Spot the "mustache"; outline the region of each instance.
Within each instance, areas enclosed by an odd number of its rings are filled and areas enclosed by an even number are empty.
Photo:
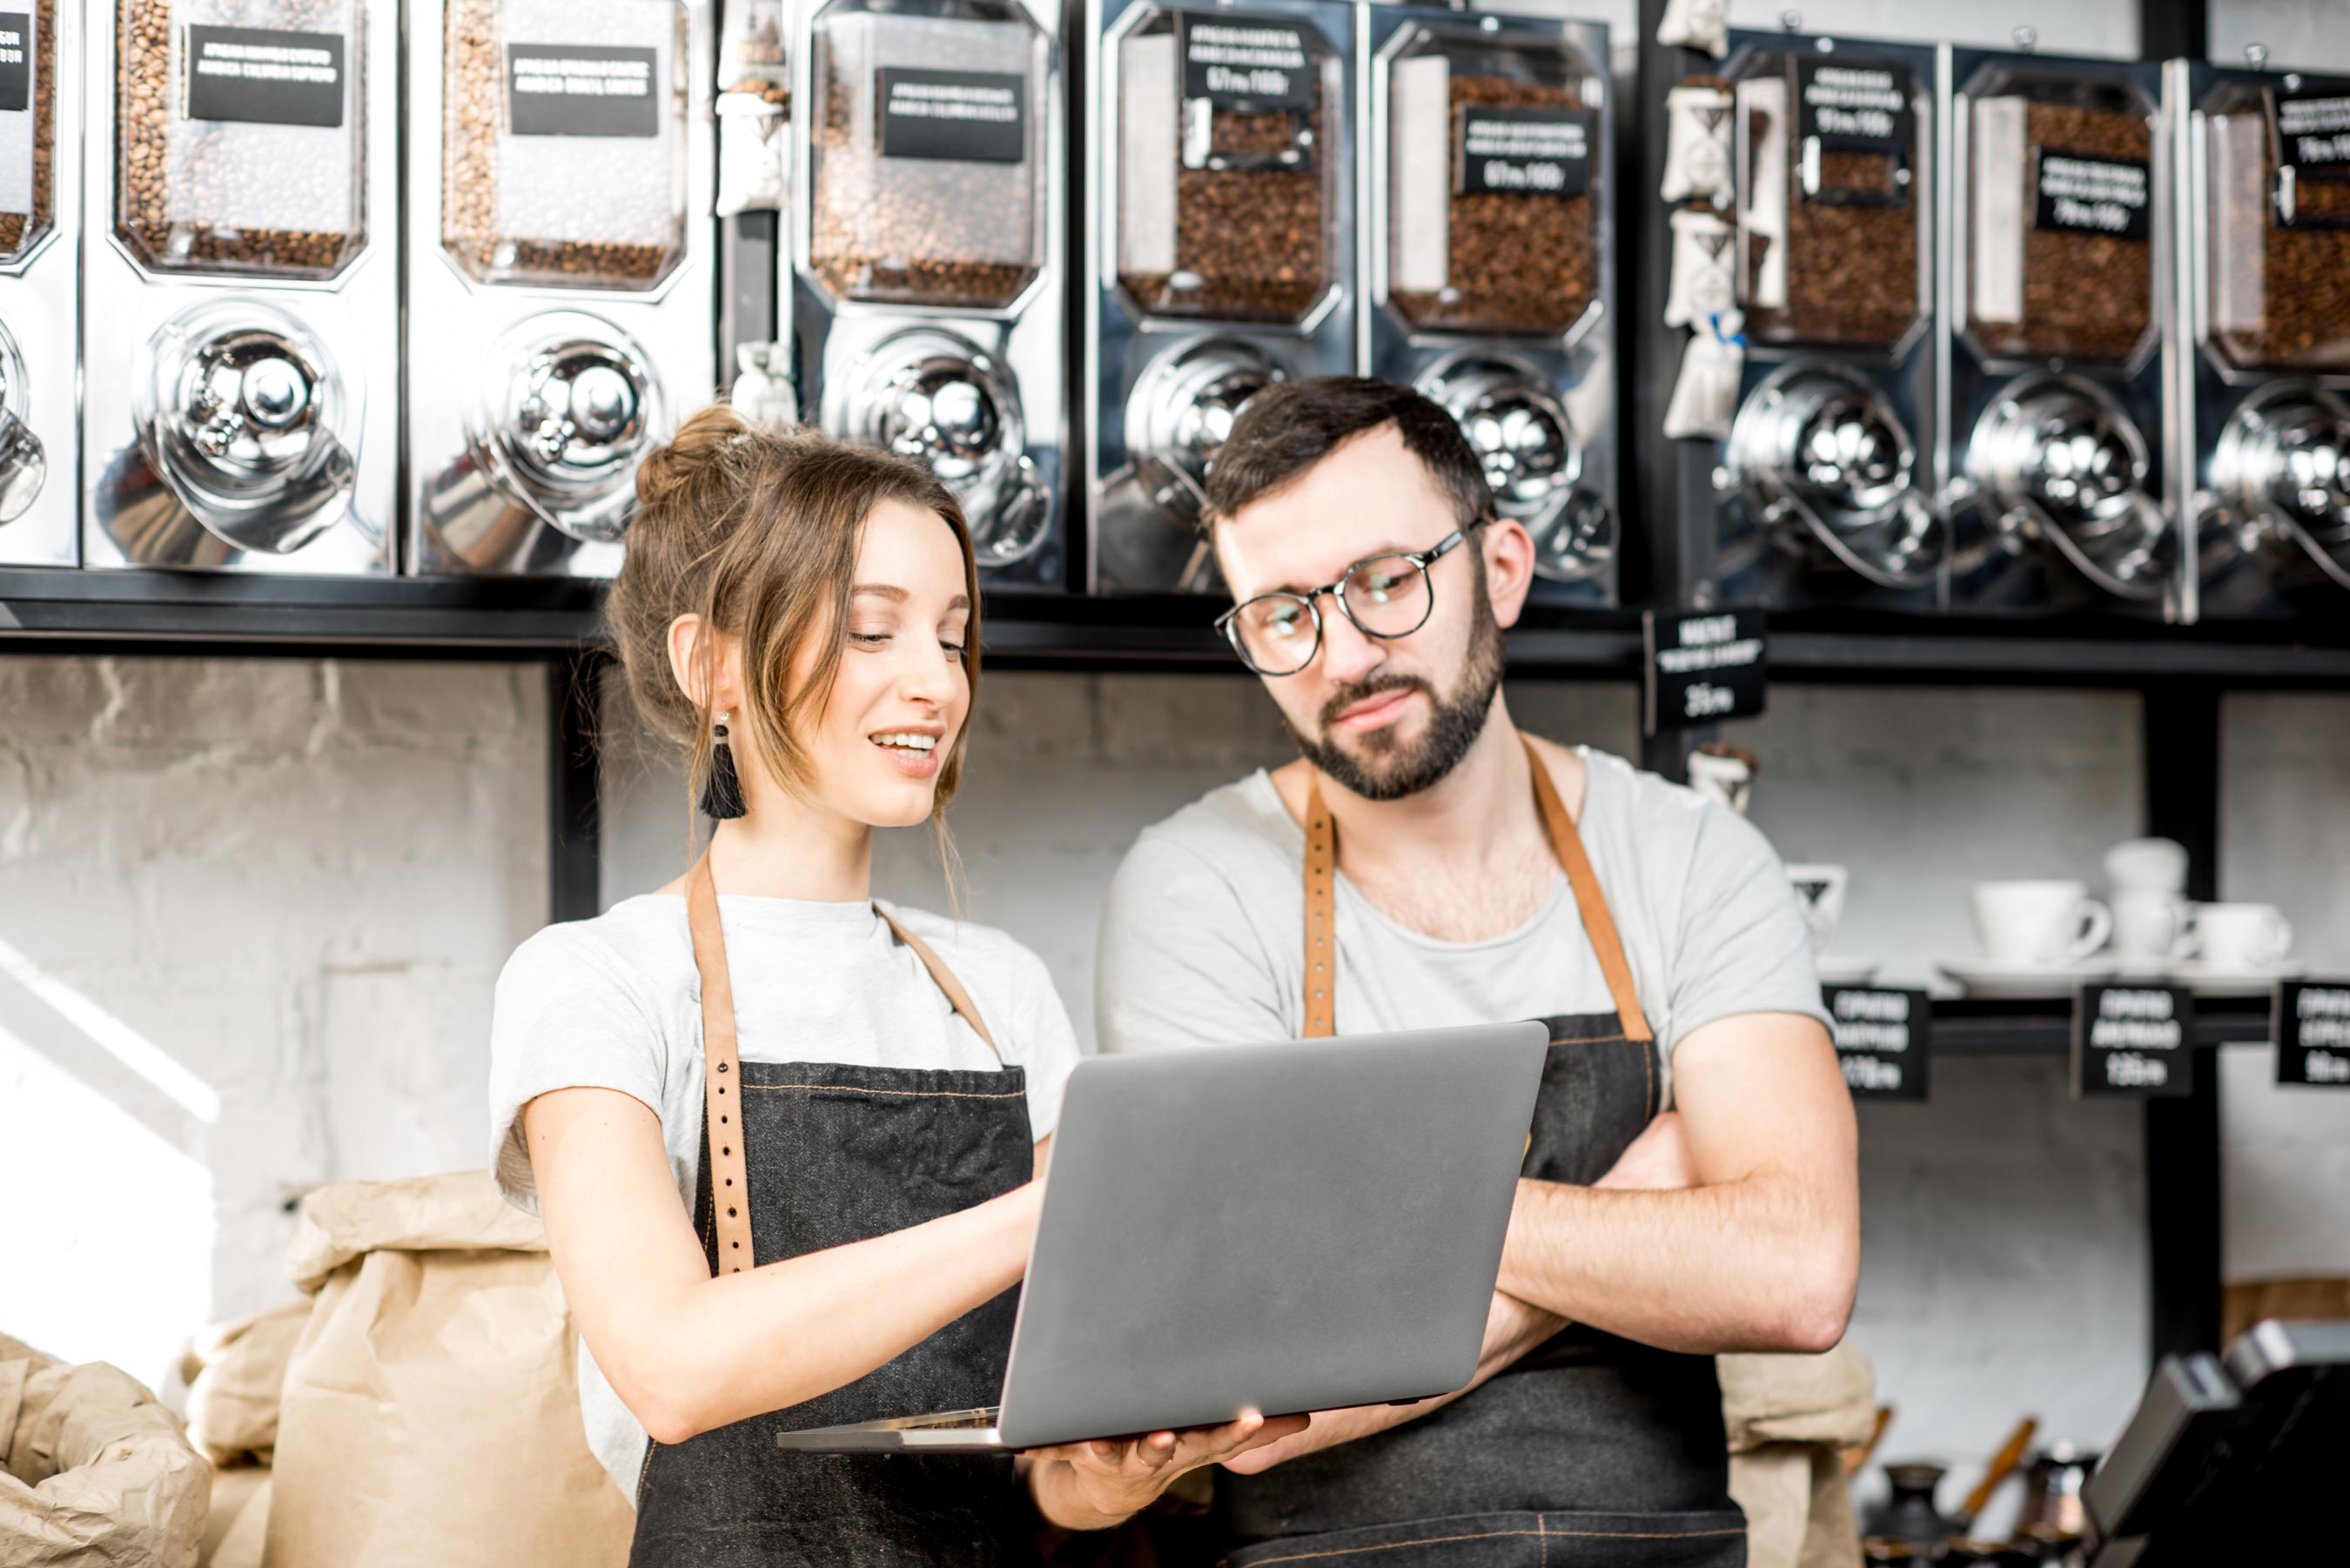
[[[1363,681],[1347,684],[1337,689],[1326,701],[1318,713],[1319,726],[1326,732],[1345,711],[1376,696],[1399,691],[1419,691],[1434,700],[1434,692],[1424,679],[1400,671],[1374,674]]]

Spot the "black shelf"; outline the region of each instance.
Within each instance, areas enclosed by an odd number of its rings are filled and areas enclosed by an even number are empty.
[[[2046,998],[1938,998],[1933,1001],[1931,1046],[1934,1055],[1970,1056],[2070,1054],[2074,999],[2068,996]],[[2245,997],[2204,996],[2196,998],[2192,1044],[2198,1047],[2265,1041],[2271,1034],[2271,999],[2266,994]]]

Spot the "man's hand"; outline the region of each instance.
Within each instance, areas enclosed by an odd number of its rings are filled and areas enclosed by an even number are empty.
[[[1679,1112],[1667,1111],[1655,1117],[1594,1187],[1606,1189],[1665,1191],[1682,1190],[1699,1184],[1695,1163]]]
[[[1306,1431],[1312,1417],[1303,1415],[1269,1417],[1248,1411],[1233,1421],[1214,1426],[1159,1431],[1130,1438],[1099,1439],[1038,1449],[1023,1456],[1032,1461],[1031,1486],[1040,1510],[1052,1523],[1070,1530],[1095,1530],[1115,1525],[1157,1499],[1177,1478],[1191,1470],[1234,1459],[1256,1449]]]

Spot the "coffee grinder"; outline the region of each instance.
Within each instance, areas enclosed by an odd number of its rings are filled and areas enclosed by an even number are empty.
[[[54,0],[22,0],[0,9],[0,566],[69,566],[77,563],[77,370],[79,76],[80,17],[75,6]]]
[[[1712,541],[1699,541],[1699,558],[1711,556],[1720,600],[1774,607],[1861,606],[1930,610],[1941,605],[1947,533],[1932,504],[1935,57],[1929,47],[1822,36],[1731,31],[1725,76],[1732,92],[1734,298],[1746,340],[1736,410],[1718,453]]]
[[[965,512],[983,578],[992,588],[1064,589],[1068,558],[1059,515],[1064,446],[1063,108],[1056,60],[1059,13],[1045,0],[829,0],[803,16],[795,49],[795,203],[788,264],[803,417],[833,436],[919,458],[955,493]]]
[[[679,0],[411,0],[408,510],[411,571],[608,577],[618,569],[640,457],[717,390],[709,234],[714,174],[709,106],[711,8]]]
[[[1073,394],[1088,404],[1078,480],[1089,525],[1088,585],[1095,593],[1214,592],[1221,577],[1199,527],[1208,469],[1239,410],[1263,387],[1296,376],[1347,373],[1356,367],[1355,181],[1350,108],[1355,69],[1355,9],[1330,0],[1247,0],[1233,5],[1170,6],[1149,0],[1086,0],[1083,41],[1092,81],[1084,88],[1083,173],[1076,207],[1086,213],[1080,362]]]
[[[1451,412],[1485,467],[1498,514],[1523,523],[1536,544],[1537,599],[1558,603],[1614,603],[1617,578],[1613,128],[1607,28],[1538,6],[1518,14],[1504,0],[1458,12],[1418,5],[1368,4],[1359,22],[1368,84],[1358,158],[1365,173],[1359,294],[1360,360],[1370,374],[1414,386]]]
[[[2184,612],[2176,485],[2164,444],[2173,308],[2171,117],[2158,64],[2038,56],[2029,29],[2021,29],[2014,52],[1942,47],[1945,251],[1940,320],[1944,384],[1937,472],[1951,536],[1951,607],[1979,613],[2125,610],[2177,620]]]
[[[83,564],[368,576],[394,570],[399,412],[397,105],[400,19],[394,5],[350,0],[127,0],[88,9],[83,340],[84,358]]]
[[[2166,67],[2172,91],[2188,110],[2179,116],[2178,155],[2184,173],[2181,406],[2174,431],[2175,460],[2187,476],[2197,557],[2189,586],[2202,618],[2304,615],[2338,618],[2350,587],[2350,78],[2265,68],[2264,52],[2253,49],[2250,69],[2175,60]]]

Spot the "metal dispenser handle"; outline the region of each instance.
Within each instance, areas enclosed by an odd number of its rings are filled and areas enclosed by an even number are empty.
[[[1724,477],[1729,486],[1744,491],[1766,530],[1793,532],[1870,583],[1902,592],[1930,586],[1940,570],[1950,540],[1946,524],[1914,485],[1915,443],[1874,388],[1838,366],[1802,362],[1783,368],[1749,394],[1732,421]]]
[[[2174,586],[2180,541],[2164,507],[2145,489],[2149,461],[2143,435],[2101,387],[2077,379],[2040,375],[2017,381],[2001,391],[1982,415],[1969,443],[1971,495],[1990,513],[1995,528],[2005,536],[2041,540],[2099,589],[2116,597],[2142,601],[2160,600]]]
[[[648,356],[629,336],[594,317],[557,312],[525,322],[509,335],[492,361],[507,369],[481,418],[474,442],[505,493],[546,524],[583,544],[612,543],[621,538],[634,504],[632,479],[639,460],[660,421],[661,395]]]

